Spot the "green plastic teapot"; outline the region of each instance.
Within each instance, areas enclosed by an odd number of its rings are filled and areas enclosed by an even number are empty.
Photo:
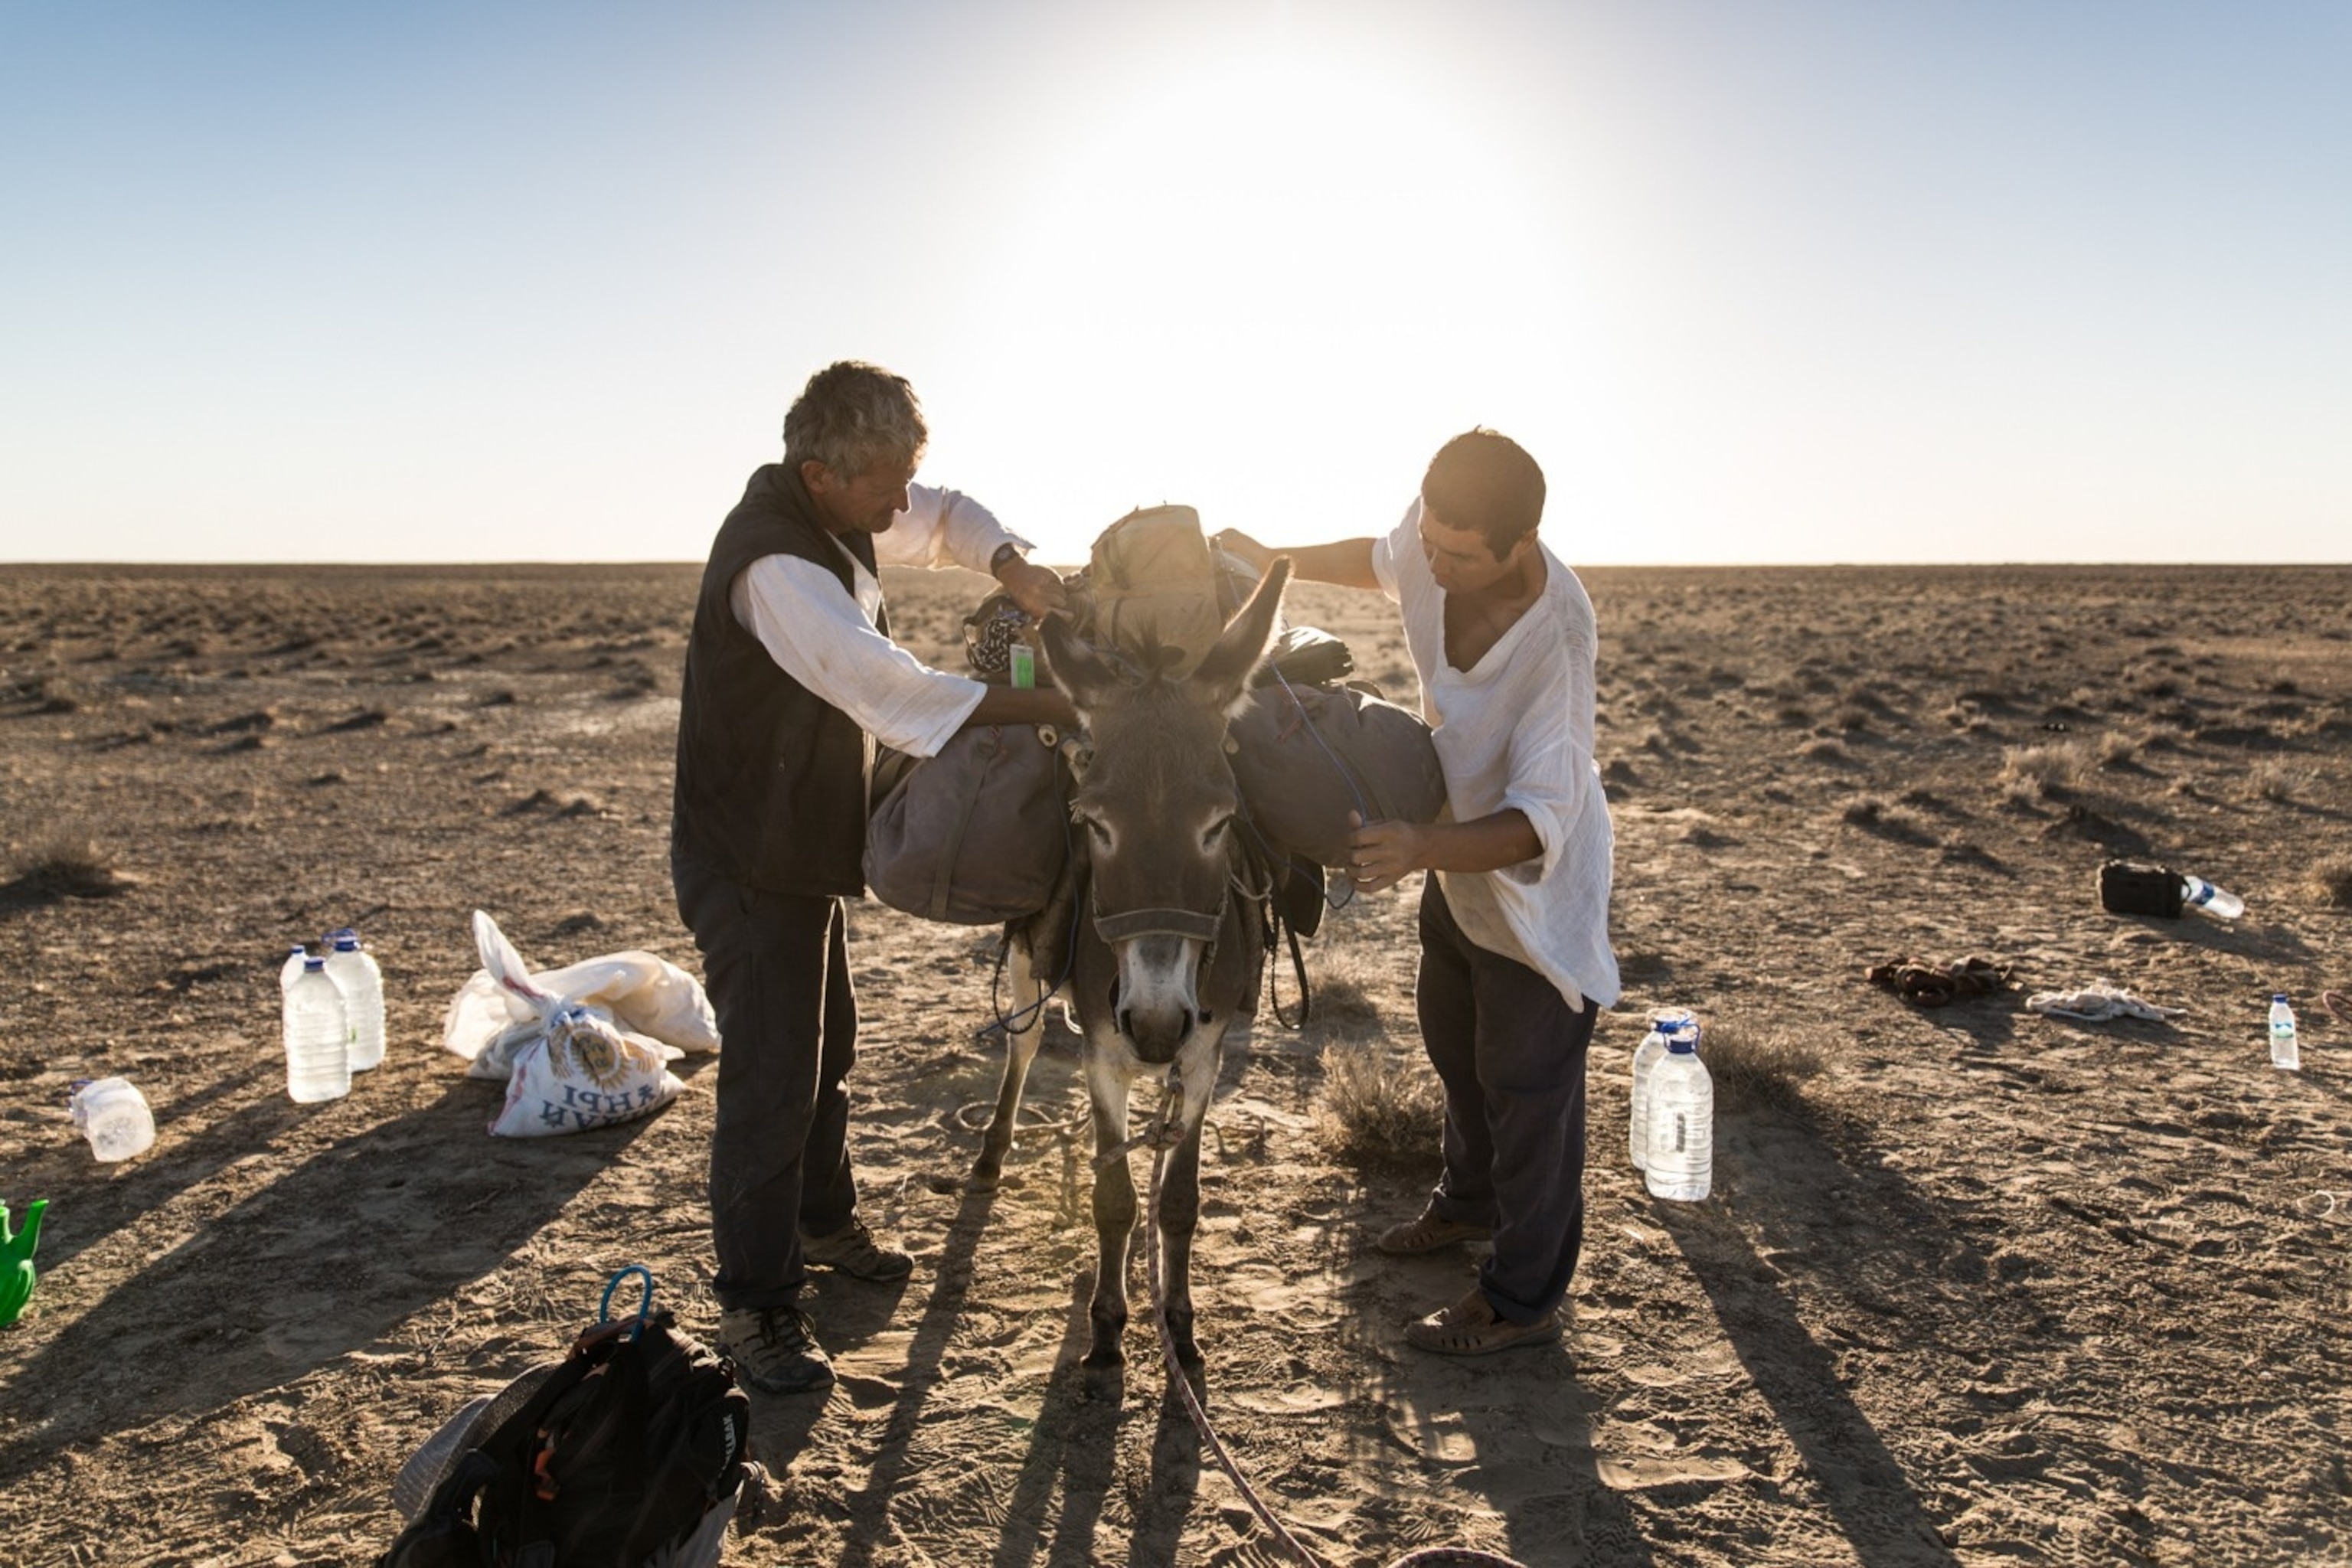
[[[37,1200],[29,1205],[22,1231],[11,1227],[7,1205],[0,1202],[0,1328],[14,1323],[34,1290],[37,1276],[32,1259],[47,1200]]]

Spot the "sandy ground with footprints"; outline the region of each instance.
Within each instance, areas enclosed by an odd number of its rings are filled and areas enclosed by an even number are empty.
[[[1465,1288],[1472,1254],[1385,1259],[1369,1237],[1420,1204],[1434,1140],[1375,1163],[1340,1147],[1334,1084],[1370,1066],[1413,1084],[1412,888],[1335,910],[1307,951],[1318,1010],[1302,1029],[1264,1013],[1225,1065],[1209,1140],[1196,1282],[1209,1409],[1253,1484],[1327,1563],[1373,1568],[1419,1546],[1471,1545],[1535,1564],[2254,1563],[2352,1560],[2344,1321],[2352,1310],[2352,1030],[2316,1001],[2352,981],[2352,569],[1595,570],[1586,576],[1602,622],[1601,755],[1618,831],[1616,932],[1628,987],[1591,1051],[1588,1244],[1564,1346],[1461,1363],[1410,1352],[1400,1325]],[[395,569],[9,568],[0,589],[0,1200],[49,1200],[31,1308],[0,1340],[0,1559],[34,1564],[366,1563],[394,1531],[391,1473],[441,1418],[563,1342],[622,1264],[646,1264],[689,1329],[715,1327],[702,1190],[713,1072],[690,1059],[680,1100],[639,1124],[541,1142],[485,1136],[499,1094],[436,1045],[480,907],[541,966],[635,947],[694,963],[668,899],[665,848],[677,679],[693,567]],[[853,917],[864,1029],[855,1136],[868,1215],[919,1254],[903,1288],[825,1281],[813,1304],[843,1373],[829,1401],[759,1400],[754,1437],[780,1480],[769,1526],[730,1545],[733,1563],[1270,1565],[1284,1561],[1174,1404],[1142,1318],[1122,1386],[1089,1396],[1077,1373],[1093,1253],[1080,1148],[1034,1133],[994,1194],[960,1187],[993,1075],[991,931],[925,924],[866,903]],[[1716,1041],[1818,1071],[1761,1079],[1721,1119],[1716,1197],[1700,1206],[1653,1203],[1623,1163],[1624,1071],[1647,1007],[1692,1006]],[[356,922],[386,970],[394,1047],[347,1100],[307,1108],[285,1098],[273,977],[286,943]],[[2094,868],[2121,854],[2199,870],[2247,900],[2242,921],[2118,918],[2098,909]],[[68,1084],[110,1072],[140,1083],[162,1122],[156,1149],[120,1167],[95,1164],[66,1120]],[[1362,673],[1411,700],[1411,675],[1383,603],[1307,586],[1291,614],[1347,638]],[[1873,963],[1975,956],[2008,971],[1998,992],[1920,1009],[1862,978]],[[949,573],[892,579],[901,636],[947,662],[980,580]],[[2097,981],[2186,1011],[2169,1022],[2066,1023],[2028,1010],[2027,995]],[[2278,988],[2300,1005],[2305,1070],[2268,1068],[2263,1012]],[[1032,1089],[1049,1114],[1078,1108],[1074,1041],[1056,1031]]]

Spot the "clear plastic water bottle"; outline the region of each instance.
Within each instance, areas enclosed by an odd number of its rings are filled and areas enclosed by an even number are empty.
[[[1630,1163],[1638,1170],[1645,1167],[1649,1128],[1649,1100],[1651,1077],[1658,1061],[1666,1054],[1668,1035],[1686,1027],[1696,1040],[1697,1022],[1687,1009],[1667,1009],[1653,1014],[1653,1026],[1632,1055],[1628,1148]]]
[[[2295,1018],[2285,993],[2273,994],[2269,1012],[2269,1033],[2272,1066],[2282,1070],[2300,1070],[2299,1046]]]
[[[1650,1123],[1645,1172],[1646,1189],[1654,1199],[1687,1202],[1704,1200],[1711,1192],[1713,1088],[1710,1077],[1696,1053],[1696,1031],[1668,1034],[1665,1053],[1651,1074],[1648,1110]]]
[[[2233,920],[2243,914],[2244,905],[2242,899],[2197,876],[2183,874],[2180,878],[2184,905],[2220,919]]]
[[[301,943],[292,945],[281,967],[280,973],[281,994],[289,989],[301,973],[304,961],[309,955],[306,947]]]
[[[325,972],[325,959],[315,955],[305,959],[302,972],[284,994],[284,1031],[289,1098],[299,1103],[318,1102],[347,1095],[351,1086],[348,1018],[341,993]]]
[[[333,950],[325,962],[326,972],[342,995],[347,1012],[350,1069],[354,1073],[370,1069],[380,1064],[385,1050],[383,994],[381,970],[375,960],[362,949],[356,931],[347,928],[333,934]]]
[[[97,1160],[108,1163],[121,1162],[148,1151],[155,1142],[155,1126],[150,1108],[137,1087],[118,1076],[78,1082],[71,1089],[68,1104],[75,1126],[85,1135]]]

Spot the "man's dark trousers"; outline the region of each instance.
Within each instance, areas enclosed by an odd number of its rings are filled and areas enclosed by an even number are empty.
[[[1598,1010],[1590,1000],[1572,1009],[1555,985],[1524,963],[1476,946],[1460,931],[1434,873],[1426,875],[1419,921],[1421,954],[1415,1000],[1424,1047],[1445,1089],[1444,1174],[1428,1206],[1442,1219],[1493,1226],[1493,1254],[1480,1265],[1479,1286],[1498,1315],[1516,1323],[1536,1322],[1563,1300],[1580,1258],[1584,1209],[1581,1183],[1586,1152],[1586,1058]]]
[[[743,886],[685,857],[672,857],[678,910],[702,954],[705,984],[721,1035],[709,1184],[714,1246],[719,1266],[713,1291],[725,1310],[793,1303],[807,1278],[799,1236],[832,1234],[850,1223],[857,1200],[845,1142],[849,1104],[844,1083],[856,1059],[856,1009],[847,963],[845,908],[840,898],[773,892]]]

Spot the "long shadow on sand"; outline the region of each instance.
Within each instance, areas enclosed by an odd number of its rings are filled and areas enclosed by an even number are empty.
[[[1972,1316],[2011,1324],[2021,1346],[2056,1332],[2056,1320],[2015,1282],[1996,1283],[1990,1262],[1923,1193],[1874,1160],[1860,1130],[1799,1113],[1769,1148],[1770,1182],[1750,1192],[1736,1180],[1706,1205],[1655,1204],[1654,1217],[1674,1237],[1759,1394],[1768,1402],[1821,1489],[1824,1505],[1865,1568],[1949,1568],[1958,1563],[1906,1470],[1846,1391],[1834,1354],[1813,1336],[1783,1279],[1786,1267],[1807,1268],[1818,1290],[1842,1300],[1863,1338],[1934,1336],[1932,1315],[1920,1315],[1916,1282],[1956,1276],[1978,1280]],[[1833,1236],[1800,1231],[1770,1194],[1774,1188],[1846,1195],[1836,1206]]]
[[[841,1568],[866,1568],[888,1543],[892,1500],[904,1495],[917,1467],[917,1439],[929,1397],[943,1378],[943,1366],[970,1290],[978,1243],[986,1227],[997,1194],[990,1191],[966,1191],[945,1237],[937,1267],[939,1278],[910,1339],[905,1373],[890,1414],[872,1443],[875,1458],[864,1488],[848,1499],[852,1515],[840,1559]],[[790,1457],[766,1450],[767,1460],[772,1468]]]
[[[1028,1450],[1013,1483],[999,1542],[989,1560],[992,1568],[1024,1568],[1044,1555],[1049,1563],[1096,1561],[1092,1542],[1105,1500],[1116,1479],[1118,1434],[1123,1422],[1123,1379],[1114,1377],[1091,1389],[1081,1359],[1091,1333],[1087,1310],[1092,1283],[1083,1273],[1076,1277],[1062,1340]],[[1049,1539],[1045,1526],[1059,1480],[1062,1502]]]
[[[652,1121],[544,1140],[488,1139],[483,1134],[483,1084],[458,1079],[436,1102],[351,1133],[214,1217],[193,1222],[180,1240],[8,1371],[4,1391],[47,1414],[0,1449],[0,1483],[9,1482],[62,1449],[152,1421],[161,1415],[210,1409],[289,1381],[383,1336],[405,1318],[490,1270],[542,1226]],[[205,1135],[211,1163],[191,1182],[181,1169],[156,1169],[152,1190],[127,1186],[128,1225],[167,1205],[260,1144],[293,1106],[258,1105]],[[43,1268],[63,1274],[74,1256],[104,1235],[78,1226],[62,1251],[42,1256]],[[101,1378],[78,1377],[68,1395],[57,1386],[53,1366],[107,1366]]]

